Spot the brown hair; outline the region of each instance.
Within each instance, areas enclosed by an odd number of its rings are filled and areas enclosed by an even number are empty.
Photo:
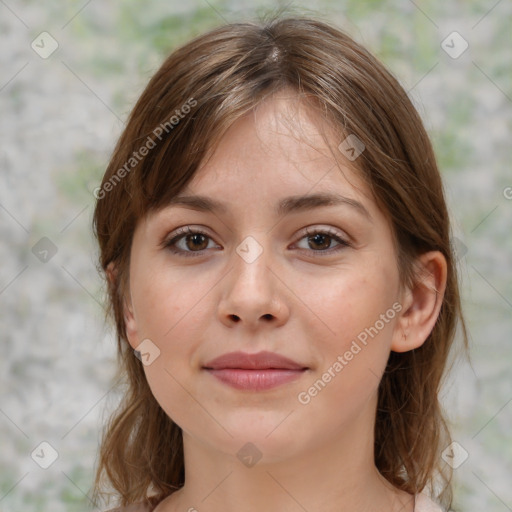
[[[93,222],[100,249],[100,264],[103,271],[113,262],[116,268],[115,279],[108,280],[109,308],[116,322],[119,363],[118,377],[127,380],[124,398],[105,428],[94,488],[98,497],[105,475],[124,506],[144,499],[155,504],[184,484],[184,462],[181,430],[163,411],[152,394],[145,377],[143,366],[126,340],[122,300],[128,284],[129,257],[134,230],[138,221],[151,211],[159,209],[182,190],[231,124],[271,94],[288,87],[313,100],[309,103],[342,138],[354,133],[366,146],[356,163],[378,206],[389,216],[396,246],[402,286],[418,281],[413,259],[426,251],[439,250],[447,260],[447,283],[441,310],[432,332],[420,348],[404,353],[391,353],[380,385],[375,427],[375,464],[383,476],[396,487],[413,494],[429,486],[444,504],[450,505],[452,498],[449,467],[441,461],[440,452],[451,442],[438,395],[458,321],[467,347],[467,335],[460,302],[457,270],[443,188],[433,150],[420,118],[403,88],[376,58],[347,35],[326,23],[312,18],[278,18],[262,23],[239,23],[222,26],[196,38],[173,52],[152,78],[134,108],[112,156],[100,187]]]

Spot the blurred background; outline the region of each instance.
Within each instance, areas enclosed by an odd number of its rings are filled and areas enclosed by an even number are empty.
[[[447,193],[462,276],[462,294],[470,333],[472,364],[463,359],[456,365],[443,393],[457,444],[449,454],[456,481],[454,510],[497,512],[512,510],[512,341],[512,212],[511,133],[512,115],[511,44],[512,1],[310,0],[306,2],[277,2],[240,0],[58,1],[0,0],[0,332],[3,357],[0,361],[0,512],[14,512],[99,510],[90,499],[101,427],[119,400],[119,390],[114,387],[115,355],[114,333],[103,312],[104,288],[96,269],[97,252],[91,230],[94,195],[124,122],[146,83],[172,49],[196,35],[224,23],[256,18],[283,6],[288,14],[313,14],[336,24],[377,55],[402,83],[419,110],[435,146]]]

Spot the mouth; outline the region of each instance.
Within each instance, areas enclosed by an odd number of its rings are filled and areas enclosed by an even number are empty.
[[[309,368],[291,359],[275,353],[265,351],[254,354],[239,352],[225,354],[205,364],[203,369],[224,384],[239,390],[261,391],[268,390],[299,379]]]
[[[246,390],[259,391],[268,390],[299,379],[308,369],[295,370],[285,369],[243,369],[235,368],[213,369],[204,368],[206,371],[221,382],[234,388],[240,390]]]

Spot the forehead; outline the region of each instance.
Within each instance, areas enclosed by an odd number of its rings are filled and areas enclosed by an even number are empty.
[[[335,195],[372,202],[371,195],[360,175],[359,169],[338,150],[340,136],[317,113],[301,100],[295,92],[284,91],[274,95],[263,102],[255,109],[238,120],[224,134],[212,155],[199,167],[194,177],[181,192],[180,196],[200,195],[223,199],[227,203],[243,198],[250,202],[272,198],[274,203],[281,198],[277,213],[283,213],[287,207],[284,195],[288,198],[313,194],[329,196],[333,205],[336,200]],[[220,211],[222,207],[217,200],[210,203]]]

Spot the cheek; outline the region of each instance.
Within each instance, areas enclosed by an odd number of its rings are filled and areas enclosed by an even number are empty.
[[[161,281],[146,290],[148,301],[140,306],[139,323],[144,330],[145,336],[153,341],[159,350],[159,355],[152,364],[144,367],[146,378],[156,400],[168,416],[178,425],[185,430],[193,422],[201,429],[212,428],[200,404],[191,397],[196,395],[191,374],[197,370],[191,367],[195,364],[194,356],[204,336],[204,323],[200,320],[205,313],[203,305],[198,298],[174,288],[172,292]]]
[[[310,326],[309,336],[314,344],[316,353],[321,355],[316,371],[306,383],[297,399],[305,417],[317,417],[319,422],[330,422],[334,429],[358,416],[364,410],[368,411],[369,400],[376,400],[378,388],[389,357],[393,328],[396,321],[396,312],[392,307],[394,299],[389,282],[386,278],[352,274],[344,279],[339,279],[334,287],[332,281],[329,287],[329,293],[320,293],[311,297],[323,327],[320,332],[317,323]]]
[[[393,280],[395,276],[386,269],[374,265],[372,270],[365,270],[373,267],[365,265],[361,271],[352,268],[340,273],[338,278],[330,281],[316,293],[308,295],[311,301],[308,305],[318,315],[310,317],[316,320],[309,326],[309,338],[314,341],[315,351],[320,357],[316,373],[303,391],[301,404],[315,402],[308,410],[312,411],[318,407],[319,415],[323,407],[329,409],[331,404],[342,404],[346,409],[337,411],[338,421],[342,421],[350,410],[354,412],[365,404],[376,393],[389,357],[394,326],[396,322],[396,311],[392,307],[396,299]],[[315,321],[320,318],[321,322]]]
[[[147,274],[138,280],[133,299],[135,307],[139,338],[148,338],[158,347],[160,354],[155,363],[146,369],[149,381],[154,382],[156,387],[160,389],[164,381],[166,389],[176,384],[171,375],[179,382],[185,382],[190,371],[190,366],[196,363],[193,356],[204,339],[204,321],[212,313],[209,309],[208,290],[213,287],[206,282],[202,283],[183,273],[179,274],[167,271],[155,272],[151,275]]]
[[[335,348],[343,348],[343,344],[363,333],[378,322],[377,329],[387,336],[391,330],[392,321],[395,315],[392,305],[396,299],[393,283],[389,273],[377,269],[371,273],[366,271],[360,272],[351,269],[343,273],[337,278],[326,280],[325,286],[318,286],[314,292],[309,291],[307,303],[314,317],[321,321],[324,339],[339,340],[338,342],[331,341],[333,345],[342,344]],[[385,316],[386,321],[382,324],[381,315]]]
[[[139,334],[159,340],[165,347],[185,325],[189,328],[194,326],[193,317],[201,311],[204,304],[201,300],[207,293],[208,289],[198,283],[193,278],[181,276],[175,272],[165,271],[155,271],[139,274],[135,281],[132,295],[136,316]]]

